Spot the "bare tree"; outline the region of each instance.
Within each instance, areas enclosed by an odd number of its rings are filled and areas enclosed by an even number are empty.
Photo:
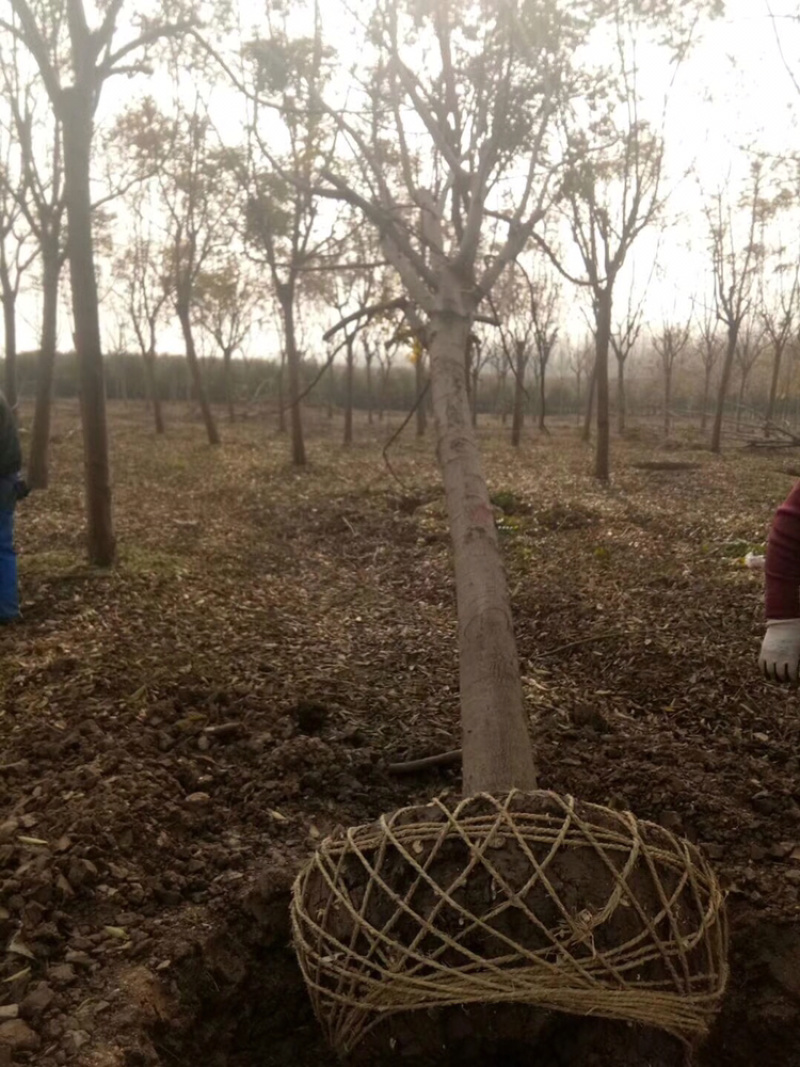
[[[24,178],[15,169],[12,160],[14,153],[10,137],[5,144],[5,159],[0,162],[0,302],[2,306],[4,330],[4,361],[5,395],[12,410],[17,411],[17,303],[23,276],[35,259],[39,249],[29,243],[31,235],[20,207],[20,200],[24,198],[23,186]]]
[[[156,434],[164,434],[165,428],[156,372],[157,331],[165,311],[169,295],[169,286],[164,284],[163,245],[163,233],[154,223],[154,207],[151,190],[147,184],[140,184],[128,205],[132,223],[131,242],[116,259],[114,269],[118,292],[122,299],[130,327],[136,339],[143,361],[148,398],[152,406]]]
[[[740,429],[745,392],[750,375],[756,363],[765,351],[769,336],[763,323],[760,319],[754,316],[750,316],[744,322],[738,333],[734,361],[739,371],[739,387],[736,408],[736,430]]]
[[[538,425],[541,432],[546,432],[546,371],[559,334],[558,320],[560,312],[560,291],[554,280],[542,272],[538,272],[534,280],[531,309],[535,355],[534,367],[538,388],[539,402]]]
[[[611,331],[610,341],[617,363],[617,400],[616,404],[618,432],[620,436],[624,435],[626,428],[627,402],[625,387],[625,370],[628,358],[636,347],[642,327],[645,301],[648,286],[644,287],[637,302],[633,282],[629,289],[624,316]],[[650,279],[654,271],[650,271]]]
[[[673,375],[676,366],[687,348],[691,334],[692,319],[691,314],[685,324],[665,323],[658,334],[653,334],[652,341],[660,363],[663,377],[664,397],[664,435],[668,440],[671,430],[671,416]]]
[[[703,368],[703,388],[701,410],[701,433],[706,431],[708,415],[708,400],[710,393],[711,377],[724,348],[717,332],[720,319],[714,310],[703,304],[703,314],[697,318],[698,332],[696,346]]]
[[[27,480],[31,488],[45,489],[49,481],[49,451],[53,386],[57,342],[59,293],[59,281],[66,258],[64,220],[66,208],[60,124],[52,112],[45,114],[40,97],[34,90],[33,78],[26,75],[20,43],[13,38],[8,50],[0,53],[0,68],[4,93],[10,109],[10,131],[16,140],[23,178],[19,186],[7,185],[6,192],[14,196],[41,257],[41,287],[42,299],[40,348],[37,368],[36,397],[28,454]],[[61,39],[61,21],[58,10],[54,10],[46,46],[54,68],[58,64]],[[49,145],[49,152],[40,151],[40,145]]]
[[[229,421],[235,422],[234,390],[232,379],[232,363],[234,354],[241,349],[254,324],[256,307],[259,299],[259,293],[252,281],[244,273],[239,259],[233,255],[229,255],[199,272],[195,284],[197,314],[199,323],[217,345],[223,360],[223,380]]]
[[[474,332],[468,338],[467,355],[467,380],[469,384],[469,395],[473,428],[477,428],[478,422],[479,388],[482,372],[490,361],[490,348],[484,343],[484,339]]]
[[[497,322],[501,346],[504,353],[507,367],[512,371],[513,383],[511,445],[516,448],[520,444],[524,420],[525,405],[528,395],[525,384],[526,375],[533,349],[535,291],[529,274],[518,260],[501,277],[491,298],[491,305]]]
[[[710,446],[712,452],[719,453],[721,449],[723,417],[735,358],[739,333],[743,322],[751,312],[756,288],[755,284],[763,259],[764,249],[757,239],[757,233],[768,206],[762,195],[762,170],[759,163],[754,163],[751,170],[749,189],[738,206],[739,213],[746,212],[746,232],[740,236],[734,222],[734,212],[731,204],[726,204],[722,190],[715,193],[706,209],[714,282],[714,292],[717,315],[726,330],[726,346],[719,386]]]
[[[590,334],[580,341],[567,344],[567,363],[575,378],[576,386],[576,421],[580,423],[582,407],[581,405],[582,397],[581,387],[583,379],[591,376],[594,359],[594,341]]]
[[[780,262],[774,272],[777,283],[777,292],[765,292],[762,299],[761,318],[772,346],[773,356],[769,395],[765,417],[765,433],[768,437],[773,417],[783,356],[787,346],[797,327],[798,296],[800,295],[800,264],[796,262],[791,266]]]
[[[526,14],[512,5],[483,6],[461,3],[413,9],[394,0],[376,0],[370,31],[380,53],[371,85],[373,116],[364,122],[330,108],[328,112],[357,157],[357,176],[330,166],[321,173],[319,193],[354,203],[379,230],[383,253],[399,273],[418,316],[425,317],[438,445],[454,545],[458,607],[465,791],[532,786],[535,781],[507,591],[486,484],[481,471],[466,382],[466,349],[480,303],[529,239],[544,210],[550,190],[542,148],[555,102],[555,70],[562,65],[564,42],[548,34],[534,36]],[[513,160],[526,160],[519,201],[498,210],[500,231],[495,249],[482,247],[491,193]],[[409,147],[422,122],[433,165],[422,170]],[[522,57],[515,47],[521,33],[530,34],[531,50]],[[419,47],[425,47],[429,62],[419,64]],[[381,132],[391,128],[393,143],[389,146]],[[534,67],[539,75],[535,86],[527,74]]]
[[[104,567],[113,563],[115,553],[103,363],[93,237],[90,183],[93,121],[103,85],[111,76],[143,70],[148,50],[161,38],[179,36],[192,24],[190,19],[167,22],[149,21],[123,44],[115,46],[116,27],[125,0],[112,0],[103,6],[98,25],[90,27],[84,0],[64,0],[70,48],[71,84],[64,84],[61,70],[53,63],[48,44],[53,13],[48,4],[30,0],[6,0],[11,12],[10,19],[0,19],[0,26],[27,47],[37,67],[62,132],[66,208],[69,227],[68,257],[70,270],[75,339],[79,370],[86,484],[88,558],[91,563]]]
[[[281,312],[289,383],[289,404],[293,464],[303,467],[306,461],[301,409],[301,353],[297,340],[297,300],[307,268],[337,254],[339,239],[335,225],[321,228],[314,184],[318,173],[332,157],[335,141],[331,135],[332,123],[315,102],[325,85],[329,63],[323,47],[318,5],[314,9],[314,35],[310,38],[291,38],[289,30],[291,12],[276,8],[269,13],[269,37],[254,43],[247,52],[254,72],[254,86],[248,95],[250,104],[248,161],[245,185],[247,196],[246,236],[250,247],[266,261]],[[279,118],[287,147],[281,152],[275,146],[275,120]],[[269,92],[279,103],[263,107],[261,92]]]
[[[548,245],[544,246],[562,274],[574,283],[590,289],[595,320],[596,357],[593,374],[597,403],[597,440],[595,460],[595,477],[606,482],[610,474],[610,431],[608,361],[612,331],[612,309],[614,286],[630,249],[638,237],[651,223],[662,206],[660,189],[664,142],[638,117],[636,96],[626,77],[628,111],[627,126],[620,128],[610,116],[595,133],[603,141],[603,148],[591,141],[581,129],[565,128],[568,171],[564,186],[564,211],[573,239],[579,251],[585,272],[581,278],[573,275]]]

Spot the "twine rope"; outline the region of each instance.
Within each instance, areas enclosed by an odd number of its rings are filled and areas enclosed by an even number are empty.
[[[722,892],[704,857],[693,845],[631,815],[544,791],[527,794],[514,791],[498,799],[485,794],[455,803],[437,799],[424,808],[406,808],[326,840],[298,877],[293,888],[292,915],[295,948],[318,1017],[333,1047],[346,1056],[374,1026],[391,1014],[464,1003],[523,1003],[577,1015],[593,1015],[663,1028],[688,1043],[705,1033],[723,994],[727,976],[727,933]],[[555,858],[574,850],[591,850],[610,877],[611,889],[601,907],[576,911],[561,898],[553,868]],[[623,943],[600,951],[593,936],[623,906],[638,918],[638,930]],[[481,873],[487,873],[495,901],[478,915],[455,895]],[[513,908],[533,928],[544,947],[526,949],[496,925]],[[529,866],[523,884],[513,886],[493,858],[510,852]],[[635,894],[633,874],[646,867],[658,910],[651,914]],[[440,882],[436,868],[451,869],[454,841],[466,857],[456,876]],[[554,904],[558,921],[545,923],[530,905],[531,897]],[[467,942],[484,933],[494,949],[490,958],[475,951]],[[660,963],[659,978],[642,979],[642,967]],[[428,903],[422,915],[414,901],[422,890]],[[401,936],[400,923],[417,927],[411,936]]]

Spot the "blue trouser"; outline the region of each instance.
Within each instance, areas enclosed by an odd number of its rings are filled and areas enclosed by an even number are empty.
[[[17,581],[17,563],[13,540],[14,528],[14,508],[0,507],[0,620],[17,618],[19,613],[18,586]]]

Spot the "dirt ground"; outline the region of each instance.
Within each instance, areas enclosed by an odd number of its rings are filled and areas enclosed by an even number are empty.
[[[399,484],[380,461],[386,428],[359,423],[355,448],[340,448],[341,425],[318,416],[309,435],[310,468],[298,473],[287,465],[287,442],[261,417],[222,427],[224,445],[214,452],[185,410],[170,410],[167,439],[156,440],[142,407],[111,406],[119,566],[109,573],[92,572],[82,562],[81,450],[75,408],[58,410],[51,489],[19,507],[18,532],[24,624],[0,633],[0,934],[0,1063],[108,1067],[261,1067],[333,1063],[320,1042],[289,946],[287,891],[299,863],[327,831],[460,786],[453,766],[397,777],[387,763],[446,751],[459,745],[454,597],[443,503],[430,442],[407,437],[392,451]],[[499,426],[488,421],[482,433],[510,582],[541,786],[632,811],[702,843],[728,889],[733,935],[733,981],[727,1006],[700,1064],[800,1066],[800,712],[797,693],[760,681],[754,668],[761,631],[761,580],[736,561],[763,542],[772,513],[800,473],[800,458],[791,453],[708,455],[685,433],[668,450],[643,429],[615,444],[613,486],[603,490],[589,477],[590,454],[566,422],[513,452]]]

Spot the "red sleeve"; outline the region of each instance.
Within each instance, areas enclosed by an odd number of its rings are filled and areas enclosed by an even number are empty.
[[[800,482],[798,482],[776,513],[770,531],[767,544],[765,573],[766,577],[765,594],[766,619],[770,620],[793,619],[800,618]]]

